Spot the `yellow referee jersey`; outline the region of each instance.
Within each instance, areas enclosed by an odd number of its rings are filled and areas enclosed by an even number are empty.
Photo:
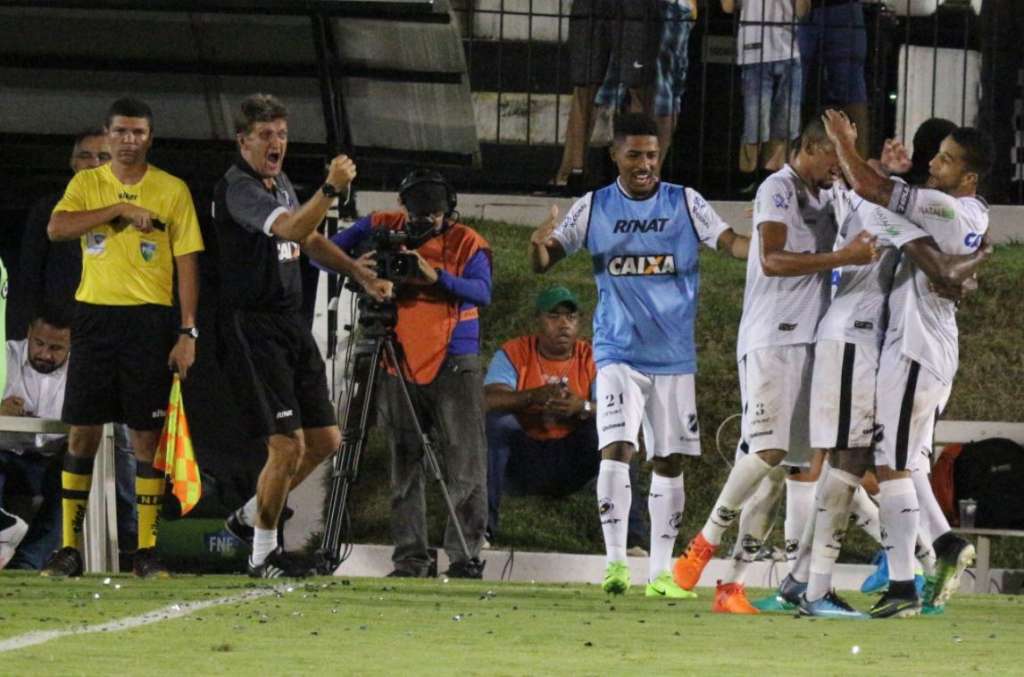
[[[138,183],[131,185],[121,184],[107,164],[97,168],[80,171],[72,178],[62,198],[54,208],[54,212],[87,211],[104,208],[119,202],[126,202],[149,210],[165,225],[165,229],[143,234],[131,225],[104,223],[82,235],[82,275],[75,297],[79,302],[116,306],[154,304],[170,306],[172,302],[173,257],[203,250],[203,242],[190,192],[183,181],[152,165]]]

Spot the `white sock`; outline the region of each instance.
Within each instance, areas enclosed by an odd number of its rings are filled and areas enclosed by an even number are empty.
[[[784,527],[784,533],[787,561],[791,563],[790,573],[797,581],[808,582],[811,556],[811,546],[815,525],[815,512],[813,508],[818,483],[802,482],[786,479],[787,496],[786,501],[786,519]]]
[[[277,540],[278,534],[277,529],[263,529],[259,527],[254,527],[254,535],[252,552],[250,560],[254,566],[258,566],[263,563],[267,556],[276,549],[278,544]]]
[[[849,522],[850,510],[854,494],[860,483],[860,479],[850,473],[833,468],[823,472],[820,488],[816,493],[814,502],[815,514],[815,524],[811,546],[810,573],[806,595],[807,601],[815,601],[825,596],[831,588],[831,579],[834,566],[840,552]]]
[[[916,540],[915,557],[921,565],[923,572],[928,576],[934,576],[936,569],[936,554],[933,547],[933,541],[927,531],[921,529],[919,524],[919,532]]]
[[[950,524],[938,503],[926,472],[916,470],[910,475],[918,498],[921,522],[927,531],[936,538],[950,530]]]
[[[747,567],[761,550],[769,529],[771,517],[782,494],[785,469],[778,465],[764,477],[753,495],[743,506],[739,519],[737,539],[733,552],[730,570],[721,582],[726,583],[742,583]]]
[[[255,527],[257,516],[257,499],[254,494],[242,507],[241,512],[241,520],[246,526]]]
[[[664,477],[656,473],[652,475],[648,500],[648,507],[651,527],[649,569],[649,582],[653,582],[661,573],[670,570],[674,546],[682,519],[685,502],[685,492],[683,474],[676,477]]]
[[[705,540],[712,545],[718,545],[724,532],[736,519],[744,502],[753,495],[764,476],[771,470],[772,466],[762,460],[758,454],[748,454],[734,464],[710,515],[702,530]]]
[[[599,515],[606,547],[606,563],[627,561],[626,549],[628,529],[628,517],[631,505],[631,483],[629,475],[629,464],[612,460],[602,460],[600,464],[596,490],[598,499]]]
[[[881,544],[881,539],[878,507],[863,487],[859,485],[853,496],[852,513],[855,519],[855,524],[877,543]]]
[[[787,478],[785,482],[786,488],[786,511],[784,531],[785,545],[787,560],[791,562],[795,560],[799,549],[804,540],[806,526],[810,517],[813,512],[816,483],[798,481]],[[813,535],[813,530],[806,535]]]
[[[917,538],[920,512],[917,495],[912,478],[900,478],[881,482],[880,499],[880,515],[882,524],[883,544],[887,554],[890,580],[896,582],[912,581],[914,576],[914,544]]]

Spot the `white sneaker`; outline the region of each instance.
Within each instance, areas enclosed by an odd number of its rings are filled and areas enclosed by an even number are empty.
[[[4,569],[14,555],[18,546],[28,531],[28,524],[20,518],[4,511],[5,514],[11,517],[15,520],[14,524],[0,531],[0,570]]]

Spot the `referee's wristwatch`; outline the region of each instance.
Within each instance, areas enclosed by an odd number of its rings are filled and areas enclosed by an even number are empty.
[[[199,335],[199,330],[195,327],[180,327],[178,330],[178,334],[182,336],[186,336],[193,339],[197,339]]]
[[[324,196],[328,198],[337,198],[340,194],[340,190],[331,184],[325,182],[321,187],[321,191]]]

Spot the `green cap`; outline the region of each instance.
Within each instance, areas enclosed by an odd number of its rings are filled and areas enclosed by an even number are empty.
[[[539,294],[536,301],[536,307],[539,312],[549,312],[561,304],[567,304],[572,306],[573,311],[578,310],[579,304],[575,295],[567,288],[563,286],[554,286],[546,289]]]

